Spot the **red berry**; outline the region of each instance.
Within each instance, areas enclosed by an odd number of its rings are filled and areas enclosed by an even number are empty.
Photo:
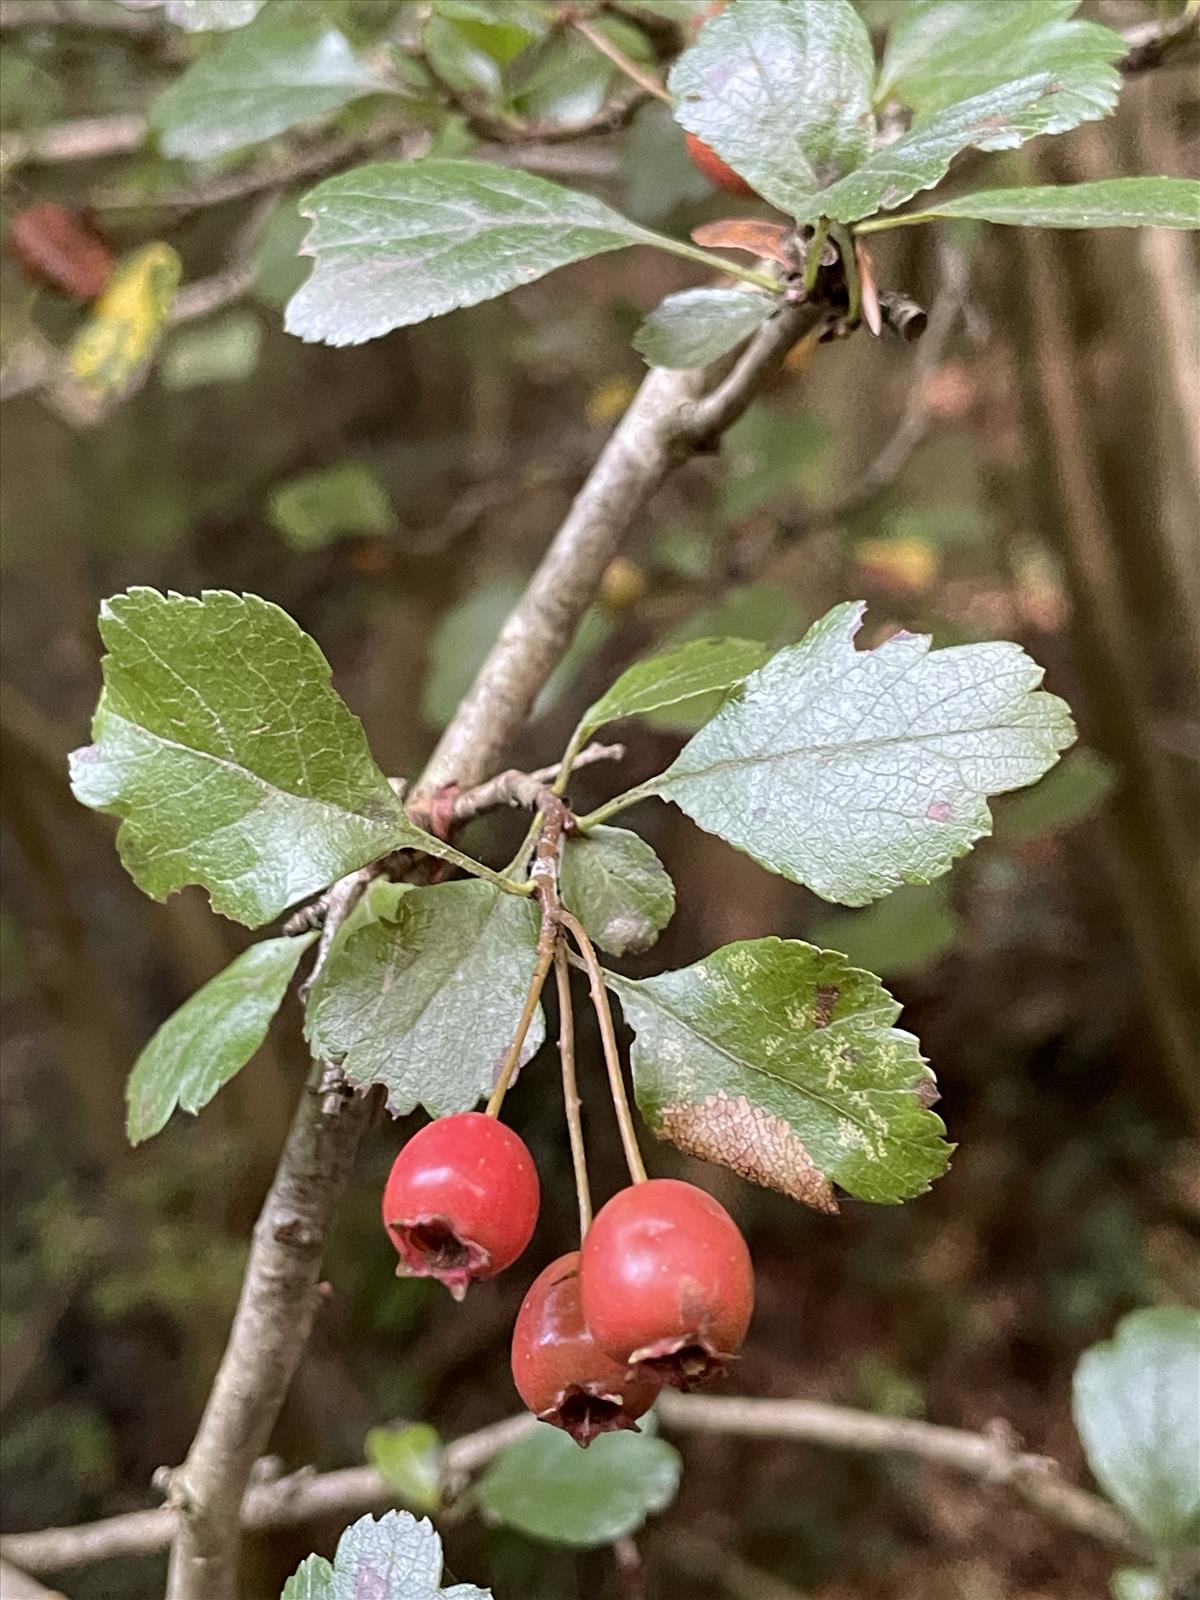
[[[599,1212],[582,1246],[580,1272],[581,1304],[595,1341],[612,1357],[654,1371],[664,1383],[686,1389],[718,1377],[741,1346],[753,1311],[754,1288],[752,1263],[743,1237],[724,1207],[700,1188],[675,1180],[661,1178],[620,1190]]]
[[[636,1420],[650,1408],[661,1386],[654,1374],[636,1374],[604,1353],[596,1344],[583,1318],[579,1289],[579,1251],[559,1257],[537,1277],[524,1298],[514,1326],[511,1354],[513,1380],[523,1401],[540,1419],[564,1429],[584,1448],[601,1433],[636,1428]]]
[[[738,174],[731,168],[705,143],[692,133],[687,133],[685,140],[687,151],[695,166],[716,186],[733,195],[752,198],[757,192]]]
[[[540,1190],[535,1164],[524,1142],[507,1125],[476,1111],[431,1121],[406,1143],[393,1164],[383,1195],[382,1218],[399,1253],[399,1276],[434,1277],[443,1282],[457,1301],[462,1299],[471,1282],[496,1276],[520,1256],[531,1239],[538,1217]]]

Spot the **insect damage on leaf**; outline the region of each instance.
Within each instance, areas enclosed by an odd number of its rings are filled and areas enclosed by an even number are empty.
[[[747,1179],[826,1213],[839,1212],[831,1183],[785,1120],[752,1105],[744,1094],[735,1098],[718,1091],[698,1104],[682,1103],[662,1106],[657,1134],[690,1155],[725,1166]]]

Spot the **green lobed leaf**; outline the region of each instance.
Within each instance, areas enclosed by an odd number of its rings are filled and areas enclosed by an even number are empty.
[[[134,1146],[160,1132],[177,1106],[195,1115],[249,1060],[261,1044],[303,954],[318,936],[313,932],[302,936],[271,939],[252,945],[186,1001],[157,1031],[140,1054],[126,1086],[127,1135]]]
[[[649,949],[673,916],[675,905],[674,884],[651,846],[635,833],[622,829],[598,826],[586,834],[572,834],[564,840],[560,869],[560,892],[565,907],[577,916],[594,943],[615,957]]]
[[[837,1211],[833,1183],[860,1199],[891,1204],[921,1193],[944,1171],[950,1152],[941,1120],[927,1108],[934,1082],[913,1036],[892,1026],[901,1008],[874,975],[852,968],[842,955],[798,941],[768,938],[728,945],[689,967],[638,981],[606,973],[635,1036],[631,1059],[639,1108],[653,1132],[689,1153],[731,1168],[744,1177],[822,1210]]]
[[[420,692],[421,717],[433,728],[442,728],[448,723],[476,675],[502,625],[524,591],[527,579],[513,572],[480,583],[442,613],[429,642],[427,665]]]
[[[1126,227],[1160,227],[1189,230],[1200,229],[1200,180],[1166,177],[1126,177],[1063,185],[1046,185],[981,191],[943,201],[920,211],[865,224],[864,232],[948,218],[971,219],[1002,225],[1071,229]]]
[[[388,84],[375,69],[357,56],[346,37],[326,20],[320,5],[272,4],[250,25],[228,34],[214,50],[198,58],[155,102],[149,119],[165,156],[199,160],[209,159],[266,140],[297,124],[309,122],[366,95],[387,90]]]
[[[443,1458],[442,1444],[437,1430],[429,1424],[419,1423],[398,1430],[381,1427],[369,1429],[365,1441],[365,1456],[403,1503],[417,1511],[432,1514],[440,1509],[442,1501],[441,1485]]]
[[[650,366],[683,369],[702,367],[735,347],[765,322],[777,307],[777,302],[765,294],[733,288],[698,288],[667,296],[643,321],[632,342]]]
[[[381,537],[395,530],[396,516],[386,489],[369,465],[352,459],[294,477],[272,492],[269,509],[271,521],[286,543],[297,551],[319,550],[341,537],[356,536]]]
[[[583,1452],[566,1433],[545,1424],[506,1448],[489,1467],[478,1485],[479,1501],[486,1515],[541,1541],[583,1548],[609,1544],[638,1530],[649,1515],[662,1511],[675,1499],[682,1467],[677,1450],[663,1440],[633,1431],[602,1434]]]
[[[1080,0],[1029,0],[972,7],[967,19],[960,0],[908,0],[890,29],[876,92],[877,105],[896,98],[915,111],[915,125],[961,101],[1038,72],[1052,72],[1061,86],[1044,132],[1061,132],[1110,114],[1116,106],[1122,81],[1117,66],[1127,46],[1114,30],[1093,22],[1073,19]]]
[[[281,1600],[492,1600],[491,1592],[465,1582],[442,1588],[443,1560],[441,1538],[427,1519],[416,1520],[409,1512],[390,1510],[377,1519],[366,1514],[341,1534],[332,1564],[318,1556],[309,1556],[285,1587]]]
[[[1088,747],[1077,746],[1037,786],[1006,801],[996,810],[994,836],[1008,845],[1019,845],[1072,827],[1092,815],[1104,804],[1118,782],[1117,769],[1108,759]]]
[[[821,216],[848,223],[895,208],[920,190],[931,188],[945,176],[955,156],[967,148],[1009,149],[1047,131],[1057,104],[1058,80],[1043,72],[1005,85],[950,106],[893,142],[876,150],[852,173],[803,201],[798,198],[791,209],[799,221],[812,221]]]
[[[513,1036],[533,972],[540,919],[532,903],[478,882],[459,882],[405,891],[392,908],[349,935],[330,955],[308,1001],[307,1034],[315,1054],[341,1063],[346,1076],[355,1084],[383,1083],[393,1115],[405,1114],[420,1103],[434,1117],[467,1110],[489,1091]],[[540,1009],[525,1044],[522,1060],[531,1058],[545,1035]]]
[[[711,635],[728,634],[762,646],[759,665],[766,661],[779,645],[793,640],[803,627],[804,618],[794,599],[781,586],[760,584],[729,588],[715,604],[701,608],[671,629],[662,642],[665,652],[681,643]],[[719,689],[678,705],[667,706],[645,714],[650,727],[674,733],[692,733],[709,720],[737,687],[730,690]],[[726,499],[738,493],[735,478],[745,463],[734,456],[723,484]],[[763,454],[749,451],[747,457],[760,465],[769,492],[773,474]]]
[[[863,909],[831,913],[806,930],[821,946],[838,950],[855,966],[888,978],[919,971],[953,949],[960,931],[947,880],[941,879],[929,886],[903,886]]]
[[[810,196],[861,163],[870,150],[875,125],[869,100],[875,65],[869,33],[850,0],[737,0],[703,25],[693,45],[680,56],[669,75],[677,122],[712,148],[765,199],[785,210],[804,209]]]
[[[931,652],[929,637],[899,632],[872,651],[853,648],[865,606],[852,602],[835,607],[796,644],[776,653],[684,748],[671,767],[645,789],[675,802],[703,828],[724,838],[767,868],[844,905],[863,905],[903,883],[928,883],[992,828],[986,797],[1036,782],[1075,736],[1067,705],[1038,688],[1043,671],[1014,643],[974,644]]]
[[[312,1554],[305,1559],[295,1573],[286,1581],[280,1600],[334,1600],[334,1567],[326,1558],[317,1554]]]
[[[577,747],[607,723],[669,707],[680,707],[716,691],[727,691],[740,684],[769,658],[770,650],[754,640],[708,637],[689,640],[675,648],[635,663],[583,715],[571,743]]]
[[[1200,1312],[1181,1305],[1139,1310],[1121,1319],[1113,1339],[1085,1351],[1074,1372],[1073,1415],[1093,1474],[1112,1499],[1161,1547],[1171,1547],[1200,1536]]]
[[[315,271],[287,306],[286,329],[304,339],[341,346],[360,343],[400,327],[495,297],[577,260],[638,243],[655,243],[654,237],[589,195],[576,193],[528,173],[483,162],[429,158],[418,162],[373,164],[325,181],[304,198],[300,207],[314,222],[304,249],[316,259]]]
[[[108,652],[102,663],[105,686],[93,724],[94,744],[72,754],[72,789],[81,803],[123,818],[117,841],[123,863],[143,891],[160,900],[190,883],[206,887],[216,910],[253,927],[349,872],[404,845],[440,852],[439,844],[414,827],[371,756],[360,724],[332,688],[330,666],[313,640],[282,610],[257,596],[206,590],[199,599],[138,587],[102,603],[99,628]]]

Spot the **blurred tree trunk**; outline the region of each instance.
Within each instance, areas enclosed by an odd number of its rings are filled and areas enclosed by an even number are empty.
[[[1035,523],[1061,559],[1072,605],[1072,637],[1082,688],[1078,709],[1083,737],[1115,762],[1121,780],[1110,802],[1107,864],[1138,961],[1147,1015],[1165,1069],[1194,1125],[1200,1128],[1200,923],[1195,785],[1181,758],[1196,729],[1200,655],[1196,507],[1200,502],[1200,465],[1195,436],[1195,266],[1188,241],[1161,233],[1051,233],[1013,228],[996,267],[1030,436]],[[1143,111],[1127,141],[1111,126],[1090,127],[1040,159],[1034,182],[1073,182],[1140,168],[1151,158],[1165,171],[1186,170],[1164,83],[1156,79],[1152,114],[1140,85]]]

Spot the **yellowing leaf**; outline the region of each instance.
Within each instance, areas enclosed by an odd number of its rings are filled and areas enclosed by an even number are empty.
[[[180,278],[180,259],[167,243],[154,242],[139,249],[120,263],[70,350],[70,371],[94,395],[108,395],[124,391],[151,358],[161,338]]]
[[[940,558],[936,549],[926,540],[914,536],[891,540],[873,539],[860,542],[857,547],[860,569],[889,586],[910,593],[923,593],[934,584],[939,574]]]
[[[623,414],[634,394],[636,386],[628,377],[619,376],[607,380],[592,391],[587,400],[585,409],[588,422],[595,426],[612,423]]]

